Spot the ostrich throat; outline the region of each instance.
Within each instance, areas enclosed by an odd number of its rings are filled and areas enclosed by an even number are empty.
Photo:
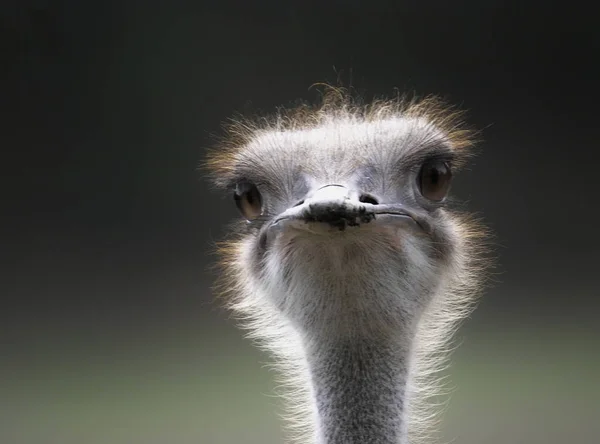
[[[410,365],[410,346],[413,334],[412,326],[404,325],[386,329],[373,328],[381,319],[370,320],[366,314],[351,302],[380,299],[373,289],[355,282],[352,290],[336,288],[336,294],[321,294],[326,301],[336,299],[343,305],[337,315],[346,319],[344,323],[330,322],[334,327],[326,334],[327,325],[317,329],[321,334],[307,335],[304,346],[312,390],[313,409],[316,413],[315,426],[317,444],[395,444],[407,442],[406,394]]]

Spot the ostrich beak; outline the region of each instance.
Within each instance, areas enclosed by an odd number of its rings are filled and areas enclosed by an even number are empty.
[[[351,196],[354,194],[348,187],[336,184],[330,184],[319,188],[311,194],[300,204],[286,210],[274,219],[272,226],[276,226],[292,221],[304,224],[311,223],[322,223],[327,224],[331,227],[343,230],[347,227],[356,227],[368,223],[380,217],[384,219],[392,219],[396,221],[409,221],[421,225],[418,217],[401,204],[382,205],[363,202]]]

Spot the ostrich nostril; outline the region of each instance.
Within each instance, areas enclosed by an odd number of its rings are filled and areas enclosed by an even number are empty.
[[[296,207],[302,205],[304,203],[304,199],[303,199],[299,201],[292,207]]]
[[[368,203],[374,205],[378,205],[379,203],[377,199],[373,196],[369,194],[361,194],[359,198],[359,201],[363,203]]]

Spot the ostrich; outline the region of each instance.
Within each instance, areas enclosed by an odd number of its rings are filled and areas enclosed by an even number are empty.
[[[223,271],[218,287],[251,336],[272,353],[285,385],[286,417],[291,440],[300,443],[337,444],[401,444],[433,441],[432,422],[439,412],[430,400],[443,388],[437,375],[446,359],[449,341],[460,320],[470,313],[484,275],[483,246],[485,231],[473,217],[448,209],[448,193],[453,173],[468,159],[473,144],[471,131],[464,128],[461,113],[432,97],[419,100],[400,97],[364,104],[341,89],[330,88],[318,106],[302,105],[291,110],[281,109],[271,118],[234,120],[228,127],[228,135],[209,155],[207,163],[217,186],[230,192],[243,218],[233,225],[231,237],[219,246]]]

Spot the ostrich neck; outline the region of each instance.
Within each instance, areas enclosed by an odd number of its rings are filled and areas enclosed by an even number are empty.
[[[317,444],[407,444],[407,433],[405,396],[408,371],[408,350],[401,340],[390,340],[356,339],[336,339],[315,343],[308,347],[308,363],[312,381],[315,407],[317,418]]]

